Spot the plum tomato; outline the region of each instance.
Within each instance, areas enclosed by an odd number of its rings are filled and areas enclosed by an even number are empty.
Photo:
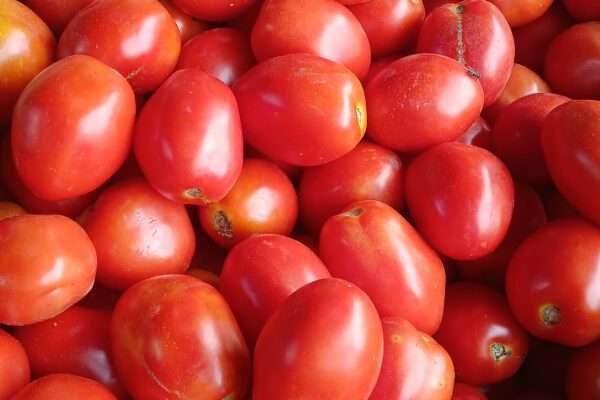
[[[593,400],[600,399],[600,385],[597,384],[600,380],[600,341],[596,343],[579,350],[574,354],[569,362],[567,373],[567,386],[566,388],[569,400]]]
[[[480,147],[490,151],[492,150],[492,141],[491,132],[492,130],[489,123],[483,118],[479,117],[467,130],[464,134],[457,139],[457,141],[463,143]]]
[[[54,32],[56,35],[60,35],[73,17],[83,8],[90,4],[94,0],[22,0],[22,2],[32,9]]]
[[[215,288],[193,277],[185,275],[163,275],[144,280],[126,290],[114,310],[111,325],[112,356],[119,377],[130,394],[137,400],[193,399],[243,399],[249,383],[250,357],[245,342],[229,306]]]
[[[223,199],[240,175],[243,158],[243,145],[241,125],[236,100],[230,88],[217,79],[198,69],[190,68],[174,72],[146,103],[137,120],[134,138],[134,150],[139,166],[152,187],[164,196],[180,203],[200,205]]]
[[[479,388],[473,386],[458,382],[456,382],[454,386],[454,390],[452,400],[487,400],[487,397],[483,394]]]
[[[437,331],[443,312],[445,285],[445,274],[444,267],[439,257],[423,240],[412,226],[396,211],[385,204],[371,199],[352,203],[326,221],[321,231],[319,243],[319,253],[332,275],[350,281],[362,289],[370,296],[382,318],[402,318],[407,320],[419,330],[431,335]]]
[[[116,397],[105,387],[96,381],[76,375],[66,374],[51,374],[40,378],[30,383],[18,392],[11,400],[79,400],[83,399],[90,400],[116,400]]]
[[[201,20],[216,22],[228,20],[232,19],[242,14],[251,7],[252,7],[257,0],[229,0],[225,1],[221,0],[171,0],[176,6],[185,12],[185,13]]]
[[[255,235],[241,242],[230,251],[225,261],[220,277],[220,290],[235,314],[250,347],[253,348],[260,332],[264,325],[277,308],[290,295],[301,287],[313,281],[330,277],[329,273],[324,264],[312,250],[296,240],[278,234]]]
[[[435,53],[452,57],[469,69],[470,73],[480,80],[485,97],[485,107],[493,104],[498,98],[504,89],[510,77],[514,61],[515,48],[514,41],[510,27],[501,13],[492,3],[484,0],[466,0],[458,4],[447,4],[434,9],[428,16],[423,25],[418,38],[417,51],[421,53]],[[454,97],[450,104],[454,104],[461,96],[454,91]],[[452,115],[457,112],[452,108]]]
[[[5,283],[0,287],[0,323],[10,325],[26,325],[54,317],[84,297],[92,287],[96,271],[96,255],[94,247],[84,230],[74,221],[60,215],[22,215],[0,221],[0,281]]]
[[[208,30],[208,24],[204,22],[196,20],[173,5],[172,0],[159,0],[161,4],[165,7],[172,17],[178,28],[181,38],[182,44],[186,43],[189,39],[203,31]]]
[[[93,2],[75,15],[62,34],[58,44],[58,57],[62,58],[75,54],[85,54],[96,58],[115,69],[127,79],[136,93],[145,94],[157,88],[169,75],[175,67],[181,48],[181,37],[177,26],[169,13],[158,0],[103,0]]]
[[[534,21],[540,17],[550,8],[554,1],[555,0],[488,0],[501,10],[511,27],[517,27],[522,26]]]
[[[253,147],[270,158],[280,160],[292,165],[309,166],[324,164],[340,157],[352,150],[361,140],[366,129],[367,117],[364,93],[360,82],[352,72],[343,66],[314,55],[304,54],[289,54],[270,59],[257,65],[240,78],[233,87],[239,106],[244,132],[244,140]]]
[[[600,228],[581,219],[564,219],[551,222],[527,238],[518,248],[512,258],[506,275],[506,293],[514,315],[531,334],[542,339],[574,347],[583,346],[600,339]]]
[[[382,363],[384,342],[381,321],[373,304],[367,295],[357,287],[343,280],[328,278],[313,282],[299,289],[287,298],[267,322],[260,335],[255,350],[253,400],[291,399],[327,399],[346,400],[367,399],[376,384]]]
[[[449,353],[455,366],[457,380],[474,385],[496,383],[507,379],[514,375],[525,359],[528,349],[528,336],[513,316],[504,297],[493,290],[478,284],[466,282],[461,282],[450,285],[447,289],[444,314],[442,322],[435,338]]]
[[[206,233],[219,245],[229,248],[253,234],[270,233],[289,235],[292,231],[296,223],[298,211],[298,200],[294,186],[284,172],[272,162],[256,158],[244,159],[241,175],[224,199],[199,208],[198,213],[200,222]]]
[[[28,358],[24,348],[20,342],[4,330],[0,328],[0,375],[2,378],[0,381],[0,399],[11,399],[14,394],[30,382],[30,367]]]
[[[587,21],[600,20],[600,3],[595,1],[583,0],[563,0],[564,5],[570,14],[578,20],[583,21]]]
[[[405,184],[407,204],[417,228],[431,245],[442,254],[457,260],[469,260],[483,257],[493,252],[505,237],[511,220],[514,204],[514,185],[508,169],[498,158],[485,149],[456,142],[452,142],[439,145],[421,154],[408,165]]]
[[[391,149],[403,152],[418,152],[437,144],[457,139],[478,118],[483,106],[483,92],[479,81],[462,65],[450,58],[435,54],[417,54],[398,59],[381,70],[367,85],[366,92],[369,115],[368,135],[371,139]]]
[[[7,201],[0,201],[0,220],[3,220],[12,217],[25,214],[28,212],[16,203]]]

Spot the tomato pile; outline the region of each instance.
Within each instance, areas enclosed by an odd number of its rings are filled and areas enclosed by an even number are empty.
[[[600,400],[600,0],[131,0],[0,0],[0,400]]]

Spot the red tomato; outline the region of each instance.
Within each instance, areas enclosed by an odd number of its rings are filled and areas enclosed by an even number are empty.
[[[335,0],[266,0],[254,25],[251,36],[251,45],[258,61],[263,61],[270,58],[291,53],[310,53],[344,65],[362,79],[367,74],[371,59],[371,52],[368,38],[359,21],[348,9]]]
[[[429,14],[424,23],[419,35],[417,47],[418,52],[435,53],[444,55],[454,58],[460,63],[466,66],[472,74],[480,80],[484,93],[486,106],[493,104],[499,97],[504,89],[510,77],[514,61],[515,50],[513,37],[509,26],[502,14],[494,5],[487,1],[481,0],[466,0],[458,4],[449,4],[438,7]],[[454,91],[454,97],[450,104],[455,103],[460,97]],[[456,113],[453,108],[452,114]]]
[[[221,0],[171,0],[174,4],[186,13],[196,18],[208,21],[222,21],[232,19],[240,15],[254,4],[257,0],[229,0],[225,1]]]
[[[94,0],[21,0],[29,7],[53,30],[55,34],[60,35],[73,17],[83,8],[90,4]]]
[[[156,89],[169,75],[175,66],[180,52],[181,40],[178,28],[168,11],[156,0],[104,0],[94,2],[75,15],[61,36],[58,46],[58,54],[60,58],[75,54],[85,54],[97,58],[120,72],[129,82],[136,93],[143,94]]]
[[[246,37],[236,30],[231,28],[217,28],[206,31],[195,36],[184,45],[176,69],[193,68],[198,68],[202,70],[226,84],[230,85],[255,64],[254,57],[248,41]]]
[[[309,231],[318,233],[325,220],[335,214],[351,202],[362,200],[378,200],[387,204],[396,209],[401,210],[404,204],[403,187],[403,167],[401,158],[391,151],[381,146],[368,142],[361,142],[356,148],[342,157],[327,164],[305,169],[300,182],[299,191],[300,206],[303,224]]]
[[[93,285],[96,268],[96,254],[92,243],[82,228],[75,222],[65,217],[56,215],[23,215],[3,220],[0,224],[0,246],[3,250],[0,254],[0,281],[5,283],[0,287],[0,323],[11,325],[26,325],[54,317],[84,297]]]
[[[580,213],[600,225],[600,175],[598,171],[600,167],[600,101],[587,101],[572,101],[558,107],[548,115],[544,122],[542,134],[542,146],[547,166],[553,181],[563,195]]]
[[[367,118],[364,93],[359,80],[348,69],[343,66],[313,55],[303,54],[289,54],[265,61],[253,68],[237,81],[233,87],[239,104],[245,139],[247,143],[270,158],[277,159],[293,165],[306,166],[323,164],[338,158],[352,150],[363,137],[367,122]]]
[[[0,381],[0,399],[11,399],[13,395],[30,382],[30,368],[28,358],[24,348],[20,342],[4,330],[0,329],[0,375],[2,378]]]
[[[15,203],[6,201],[0,201],[0,220],[6,219],[12,217],[25,214],[28,212],[24,209],[19,205]]]
[[[491,289],[473,283],[461,282],[448,286],[446,294],[446,301],[443,319],[435,338],[448,352],[452,358],[458,380],[474,385],[495,383],[509,378],[518,370],[525,358],[528,348],[528,337],[512,315],[504,297]]]
[[[591,22],[575,25],[558,35],[552,42],[548,49],[545,60],[544,76],[552,88],[557,92],[573,98],[592,99],[600,100],[600,39],[600,21],[598,22]]]
[[[506,287],[507,296],[514,314],[520,322],[531,334],[542,339],[575,347],[589,344],[600,338],[600,229],[589,223],[579,219],[566,219],[550,223],[530,236],[516,251],[507,270]]]
[[[463,135],[456,140],[466,144],[477,146],[485,149],[491,151],[492,147],[491,127],[485,119],[480,116]]]
[[[221,276],[220,290],[235,314],[250,347],[253,347],[260,332],[264,325],[280,304],[290,295],[302,286],[319,279],[331,277],[323,262],[307,247],[295,240],[281,235],[271,234],[252,236],[233,248],[226,259]]]
[[[452,400],[487,400],[487,397],[477,388],[460,382],[456,382],[454,386],[454,390]]]
[[[30,383],[17,393],[11,400],[79,400],[83,399],[90,400],[116,400],[116,397],[105,387],[99,383],[93,380],[75,375],[65,374],[51,374],[38,379]]]
[[[600,380],[600,341],[577,351],[569,362],[567,380],[567,391],[569,400],[595,400],[600,399],[600,386],[598,383]]]
[[[20,2],[15,0],[3,0],[0,6],[0,47],[2,54],[0,58],[0,120],[0,126],[9,123],[13,108],[20,94],[32,78],[52,62],[56,42],[52,33],[42,20],[32,11]]]
[[[327,399],[346,400],[367,399],[376,384],[382,363],[384,345],[381,322],[374,306],[366,294],[356,287],[342,280],[329,278],[313,282],[296,291],[276,310],[261,332],[255,350],[253,400],[294,399]]]
[[[584,0],[563,0],[563,2],[568,11],[572,16],[581,21],[587,21],[600,20],[600,3],[594,1]]]
[[[17,171],[24,184],[35,196],[48,200],[62,200],[83,195],[96,189],[115,173],[126,158],[131,145],[131,133],[135,116],[135,100],[133,92],[125,80],[115,71],[91,57],[79,55],[60,60],[42,72],[29,84],[20,97],[14,111],[11,138],[12,150]]]
[[[411,225],[398,213],[386,204],[371,199],[352,203],[327,220],[321,231],[319,244],[320,254],[332,275],[350,281],[365,291],[372,299],[380,315],[385,318],[404,318],[420,330],[431,335],[437,331],[442,317],[444,301],[445,275],[443,264],[437,255],[421,238]]]
[[[289,235],[295,226],[298,212],[298,201],[295,188],[283,171],[270,161],[258,159],[244,159],[241,175],[231,190],[223,200],[199,208],[198,213],[202,227],[215,242],[225,247],[231,247],[251,235],[261,233],[273,233]]]
[[[392,149],[404,152],[418,152],[437,144],[456,139],[479,117],[483,103],[483,92],[478,80],[473,77],[466,68],[448,57],[432,54],[418,54],[402,58],[388,65],[369,82],[366,91],[369,110],[369,136],[377,142]]]
[[[137,121],[134,142],[135,155],[141,169],[151,185],[164,196],[172,200],[187,204],[201,204],[221,200],[232,187],[240,174],[243,160],[243,140],[237,104],[232,92],[225,84],[198,69],[186,69],[175,72],[152,96],[145,105]]]
[[[182,275],[164,275],[144,280],[129,288],[120,299],[113,313],[111,329],[112,355],[120,379],[134,398],[147,400],[204,399],[242,399],[248,387],[250,361],[247,347],[233,315],[223,297],[210,285],[190,276]]]
[[[373,0],[350,6],[350,10],[358,19],[368,37],[373,57],[389,55],[414,45],[425,16],[425,9],[421,0]]]
[[[454,368],[449,355],[436,341],[429,336],[420,332],[404,319],[384,319],[382,323],[384,336],[384,356],[380,375],[376,386],[368,400],[406,400],[417,399],[440,400],[450,400],[453,391],[454,381]]]
[[[165,7],[172,17],[177,26],[180,33],[182,43],[185,43],[194,36],[208,29],[208,25],[207,23],[196,20],[173,5],[172,0],[159,0],[164,7]]]
[[[483,257],[491,253],[498,247],[505,236],[509,226],[514,206],[514,189],[511,176],[504,164],[491,153],[481,148],[460,143],[446,143],[435,147],[419,156],[409,164],[406,176],[406,198],[409,209],[418,229],[435,249],[448,257],[459,260],[469,260]]]
[[[499,8],[506,18],[511,27],[517,27],[525,25],[541,17],[551,6],[554,0],[490,0],[492,4]]]

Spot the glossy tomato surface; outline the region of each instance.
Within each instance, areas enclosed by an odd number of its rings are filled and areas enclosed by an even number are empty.
[[[596,399],[600,398],[600,385],[597,384],[600,379],[600,341],[576,352],[570,360],[567,373],[567,391],[569,400],[575,400]]]
[[[91,400],[116,400],[116,397],[105,387],[99,383],[93,380],[75,375],[67,374],[51,374],[38,379],[30,383],[17,393],[11,400],[78,400],[82,399]]]
[[[476,387],[462,383],[456,382],[454,386],[454,390],[452,400],[487,400],[487,397]]]
[[[23,0],[22,2],[32,9],[54,32],[56,35],[60,35],[73,17],[83,8],[90,4],[94,0]]]
[[[251,7],[252,7],[256,0],[231,0],[227,1],[219,0],[172,0],[173,3],[187,14],[199,19],[209,21],[222,21],[232,19],[242,14]]]
[[[2,378],[0,381],[0,399],[9,399],[30,381],[30,367],[28,358],[24,348],[18,340],[2,329],[0,329],[0,374]]]
[[[489,1],[499,8],[509,23],[511,27],[517,27],[522,26],[534,21],[544,14],[548,10],[555,0],[491,0]]]
[[[182,44],[186,43],[189,39],[203,31],[208,30],[208,24],[204,22],[195,19],[181,10],[173,4],[172,0],[160,0],[161,4],[165,7],[172,17],[180,33]]]

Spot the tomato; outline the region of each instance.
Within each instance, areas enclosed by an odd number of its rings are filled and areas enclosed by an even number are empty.
[[[466,68],[448,57],[432,54],[419,54],[401,58],[388,65],[369,82],[366,89],[369,117],[368,135],[375,141],[394,150],[405,152],[418,152],[437,144],[456,139],[479,117],[483,103],[483,92],[478,80],[473,77]]]
[[[324,164],[338,158],[352,150],[363,137],[367,122],[367,118],[364,93],[360,82],[352,72],[343,66],[313,55],[303,54],[290,54],[270,59],[254,67],[236,82],[233,87],[239,105],[244,132],[244,139],[250,145],[270,158],[280,160],[292,165],[307,166]]]
[[[96,270],[96,254],[92,243],[81,227],[75,222],[65,217],[56,215],[22,215],[0,221],[0,262],[0,281],[5,283],[0,287],[0,323],[10,325],[26,325],[54,317],[81,299],[92,287]]]
[[[417,52],[435,53],[444,55],[454,58],[469,69],[471,74],[479,79],[483,88],[486,106],[493,104],[499,97],[504,89],[510,77],[514,61],[515,50],[513,37],[509,26],[500,11],[489,2],[482,0],[466,0],[458,4],[447,4],[434,9],[427,17],[420,32],[417,47]],[[451,102],[456,102],[460,95],[455,94],[456,98]],[[452,114],[457,113],[453,110]]]
[[[58,56],[62,58],[74,54],[84,54],[97,58],[118,71],[128,80],[136,93],[143,94],[156,89],[170,74],[177,62],[181,46],[181,37],[177,26],[168,11],[156,0],[105,0],[94,2],[76,14],[64,31],[60,38],[58,46]]]
[[[7,124],[10,120],[13,108],[20,94],[31,79],[52,62],[55,45],[55,40],[52,33],[42,20],[33,12],[19,1],[13,0],[4,0],[0,6],[0,51],[2,55],[0,59],[0,110],[0,126]]]
[[[164,7],[165,7],[172,17],[177,26],[180,33],[182,43],[185,43],[194,36],[208,29],[208,25],[207,23],[196,20],[173,5],[172,0],[159,0]]]
[[[563,0],[563,2],[568,11],[572,16],[581,21],[587,21],[600,20],[600,3],[595,2],[586,0]]]
[[[382,323],[384,336],[384,353],[383,362],[379,379],[375,388],[371,394],[368,400],[408,400],[413,399],[450,400],[453,391],[454,381],[454,368],[449,355],[436,341],[429,336],[420,332],[404,319],[384,319]]]
[[[191,68],[198,68],[202,70],[226,84],[230,85],[249,69],[254,65],[254,57],[247,39],[239,32],[231,28],[216,28],[200,33],[187,42],[182,49],[178,64],[176,69]]]
[[[487,397],[477,388],[460,382],[456,382],[454,386],[454,390],[452,400],[487,400]]]
[[[541,138],[543,150],[547,166],[553,181],[566,199],[583,215],[600,225],[600,175],[597,171],[600,167],[600,107],[600,101],[572,101],[558,107],[550,113],[544,121]]]
[[[469,260],[483,257],[493,252],[504,238],[509,226],[514,206],[514,189],[512,179],[508,170],[503,163],[487,150],[461,143],[444,143],[423,153],[410,163],[406,176],[406,200],[417,228],[434,248],[448,257],[459,260]]]
[[[48,200],[62,200],[79,196],[97,189],[118,169],[125,159],[131,145],[131,133],[135,116],[135,101],[133,93],[126,81],[115,71],[91,57],[79,55],[60,60],[35,77],[20,96],[14,112],[11,136],[12,150],[17,171],[24,184],[35,196]]]
[[[260,335],[255,350],[253,400],[289,399],[327,399],[346,400],[367,399],[376,384],[382,363],[384,343],[381,322],[373,304],[365,293],[351,284],[342,280],[329,278],[313,282],[297,290],[279,307],[267,322]]]
[[[600,22],[589,22],[573,26],[560,34],[554,39],[549,47],[546,55],[544,73],[546,79],[552,88],[557,92],[573,98],[592,99],[600,100],[600,51]]]
[[[11,399],[14,394],[27,384],[30,380],[30,368],[28,359],[25,350],[20,342],[4,330],[0,329],[0,375],[3,377],[0,381],[0,399]]]
[[[116,397],[105,387],[96,381],[86,378],[69,374],[51,374],[38,379],[30,383],[17,393],[11,400],[78,400],[82,399],[91,400],[116,400]]]
[[[26,210],[19,205],[15,203],[6,201],[0,201],[0,220],[3,220],[12,217],[20,215],[26,214]]]
[[[392,54],[410,47],[414,45],[425,16],[425,9],[421,0],[372,0],[359,4],[352,5],[348,8],[358,19],[369,39],[372,55],[376,57]]]
[[[321,231],[319,245],[320,255],[333,276],[345,279],[357,285],[369,295],[383,318],[404,318],[421,331],[431,335],[437,331],[442,317],[444,301],[445,275],[443,264],[437,255],[421,238],[411,225],[398,213],[386,204],[371,199],[352,203],[327,220]]]
[[[249,345],[253,347],[260,332],[264,325],[280,304],[294,292],[303,286],[316,280],[331,277],[323,262],[307,247],[295,240],[281,235],[271,234],[255,235],[243,241],[231,250],[225,262],[221,276],[220,290],[235,314],[246,337]]]
[[[401,56],[397,54],[381,57],[375,60],[371,63],[370,68],[367,75],[362,81],[365,88],[371,80],[380,72],[386,67],[393,62],[400,58]]]
[[[60,35],[73,17],[83,8],[90,4],[94,0],[23,0],[22,2],[32,9],[57,35]]]
[[[468,144],[480,147],[485,149],[491,151],[492,147],[492,141],[491,132],[492,130],[488,122],[483,118],[479,117],[464,134],[457,139],[457,141]]]
[[[461,282],[448,286],[446,294],[446,301],[443,319],[435,338],[449,352],[455,367],[457,380],[474,385],[494,383],[508,379],[518,370],[524,360],[528,350],[528,337],[512,315],[504,297],[491,289],[474,283]]]
[[[554,220],[564,218],[580,217],[580,214],[574,209],[572,205],[568,203],[566,199],[561,195],[559,191],[554,188],[551,188],[545,192],[543,197],[544,205],[549,220]]]
[[[142,171],[154,189],[171,200],[187,204],[201,204],[222,200],[240,175],[243,158],[242,134],[237,104],[232,92],[225,84],[198,69],[186,69],[175,72],[152,96],[145,105],[137,120],[134,142],[135,156]]]
[[[550,112],[558,106],[569,101],[568,98],[558,95],[546,93],[537,93],[519,99],[506,107],[502,112],[496,122],[492,134],[492,144],[494,153],[506,163],[515,178],[534,184],[547,184],[551,182],[546,166],[540,138],[544,120]]]
[[[589,223],[579,219],[566,219],[549,223],[529,237],[516,251],[507,270],[506,289],[508,299],[514,314],[523,326],[533,335],[542,339],[573,347],[587,345],[600,338],[600,242],[600,229]]]
[[[226,1],[220,0],[171,0],[175,5],[187,14],[199,19],[209,21],[222,21],[232,19],[240,15],[254,4],[257,0],[230,0]]]
[[[499,8],[506,18],[511,27],[517,27],[522,26],[534,21],[543,15],[551,6],[554,0],[490,0],[492,4]]]
[[[600,386],[597,384],[600,379],[600,341],[577,351],[571,359],[568,366],[567,387],[567,391],[569,400],[584,400],[589,399],[591,400],[600,398]]]
[[[361,142],[356,148],[342,157],[327,164],[314,167],[306,168],[302,175],[299,188],[300,205],[303,225],[310,231],[318,233],[325,220],[338,212],[351,202],[368,199],[381,201],[400,211],[404,206],[403,185],[403,174],[404,170],[401,158],[388,149],[370,142]]]
[[[216,399],[242,399],[248,386],[250,361],[247,347],[233,315],[223,297],[210,285],[190,276],[182,275],[164,275],[147,279],[131,287],[122,295],[113,313],[111,328],[112,356],[118,375],[129,392],[135,399],[160,400],[187,398]]]
[[[262,233],[275,233],[289,235],[295,226],[298,212],[298,201],[295,188],[283,171],[270,161],[256,158],[244,160],[241,175],[231,190],[224,199],[206,206],[199,208],[199,216],[202,227],[215,242],[225,247],[231,247],[253,234]]]

